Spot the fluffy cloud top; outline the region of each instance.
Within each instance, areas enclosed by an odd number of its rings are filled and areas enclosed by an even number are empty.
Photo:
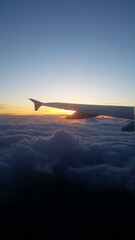
[[[127,236],[127,239],[134,239],[135,233],[134,229],[135,209],[135,161],[134,156],[135,147],[134,142],[135,138],[134,133],[121,132],[120,128],[127,122],[125,120],[111,119],[96,119],[74,121],[66,120],[62,117],[41,117],[0,116],[0,222],[1,226],[0,233],[0,239],[23,239],[27,238],[32,239],[91,239],[108,238],[113,235],[116,237],[119,233],[122,238]]]
[[[134,133],[127,133],[121,132],[121,126],[126,123],[124,120],[110,119],[93,119],[81,121],[69,121],[62,118],[33,117],[22,117],[6,116],[0,118],[0,177],[1,185],[11,183],[16,185],[27,184],[27,178],[32,174],[40,173],[47,174],[50,178],[63,176],[74,182],[78,182],[96,190],[109,189],[127,189],[134,192],[135,186],[135,164],[134,153],[135,149],[134,142]]]

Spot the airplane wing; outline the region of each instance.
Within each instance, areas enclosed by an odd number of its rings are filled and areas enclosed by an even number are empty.
[[[99,105],[91,105],[83,104],[65,103],[53,102],[45,103],[38,101],[34,99],[30,98],[30,100],[34,103],[35,109],[36,112],[41,106],[45,106],[50,107],[63,109],[68,110],[72,110],[76,112],[71,115],[66,117],[69,119],[79,119],[95,117],[101,115],[111,116],[113,117],[126,119],[130,119],[134,120],[134,107],[121,106],[117,106]],[[134,131],[134,121],[122,128],[123,131]]]

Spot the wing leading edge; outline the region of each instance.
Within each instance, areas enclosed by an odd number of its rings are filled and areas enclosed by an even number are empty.
[[[35,109],[36,112],[41,106],[45,106],[50,107],[63,109],[67,110],[71,110],[75,111],[75,113],[69,116],[68,117],[68,118],[75,119],[97,117],[95,116],[103,115],[115,117],[117,118],[130,119],[134,120],[134,107],[121,106],[117,106],[99,105],[92,105],[82,104],[64,103],[55,102],[45,103],[41,102],[31,98],[29,99],[34,103]],[[122,128],[123,131],[134,131],[134,121]]]

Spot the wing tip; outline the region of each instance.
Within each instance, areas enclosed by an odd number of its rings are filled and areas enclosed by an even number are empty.
[[[31,98],[28,99],[30,100],[34,103],[35,111],[36,111],[42,106],[42,102],[36,100]]]

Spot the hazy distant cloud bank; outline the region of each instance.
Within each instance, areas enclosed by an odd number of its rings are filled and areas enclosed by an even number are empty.
[[[7,105],[4,104],[0,104],[0,109],[3,109],[1,110],[6,109]]]
[[[12,188],[8,188],[9,185],[15,189],[19,186],[24,185],[28,183],[29,176],[38,173],[44,174],[51,178],[62,177],[67,178],[69,181],[83,184],[88,187],[101,191],[105,189],[113,189],[117,190],[125,189],[134,192],[135,190],[135,164],[134,153],[135,149],[134,142],[134,133],[124,133],[120,131],[121,128],[125,122],[120,120],[93,119],[82,122],[72,122],[64,120],[60,118],[34,117],[13,117],[7,116],[0,118],[0,188],[2,189],[1,194],[13,194]],[[5,190],[7,185],[8,191]]]

